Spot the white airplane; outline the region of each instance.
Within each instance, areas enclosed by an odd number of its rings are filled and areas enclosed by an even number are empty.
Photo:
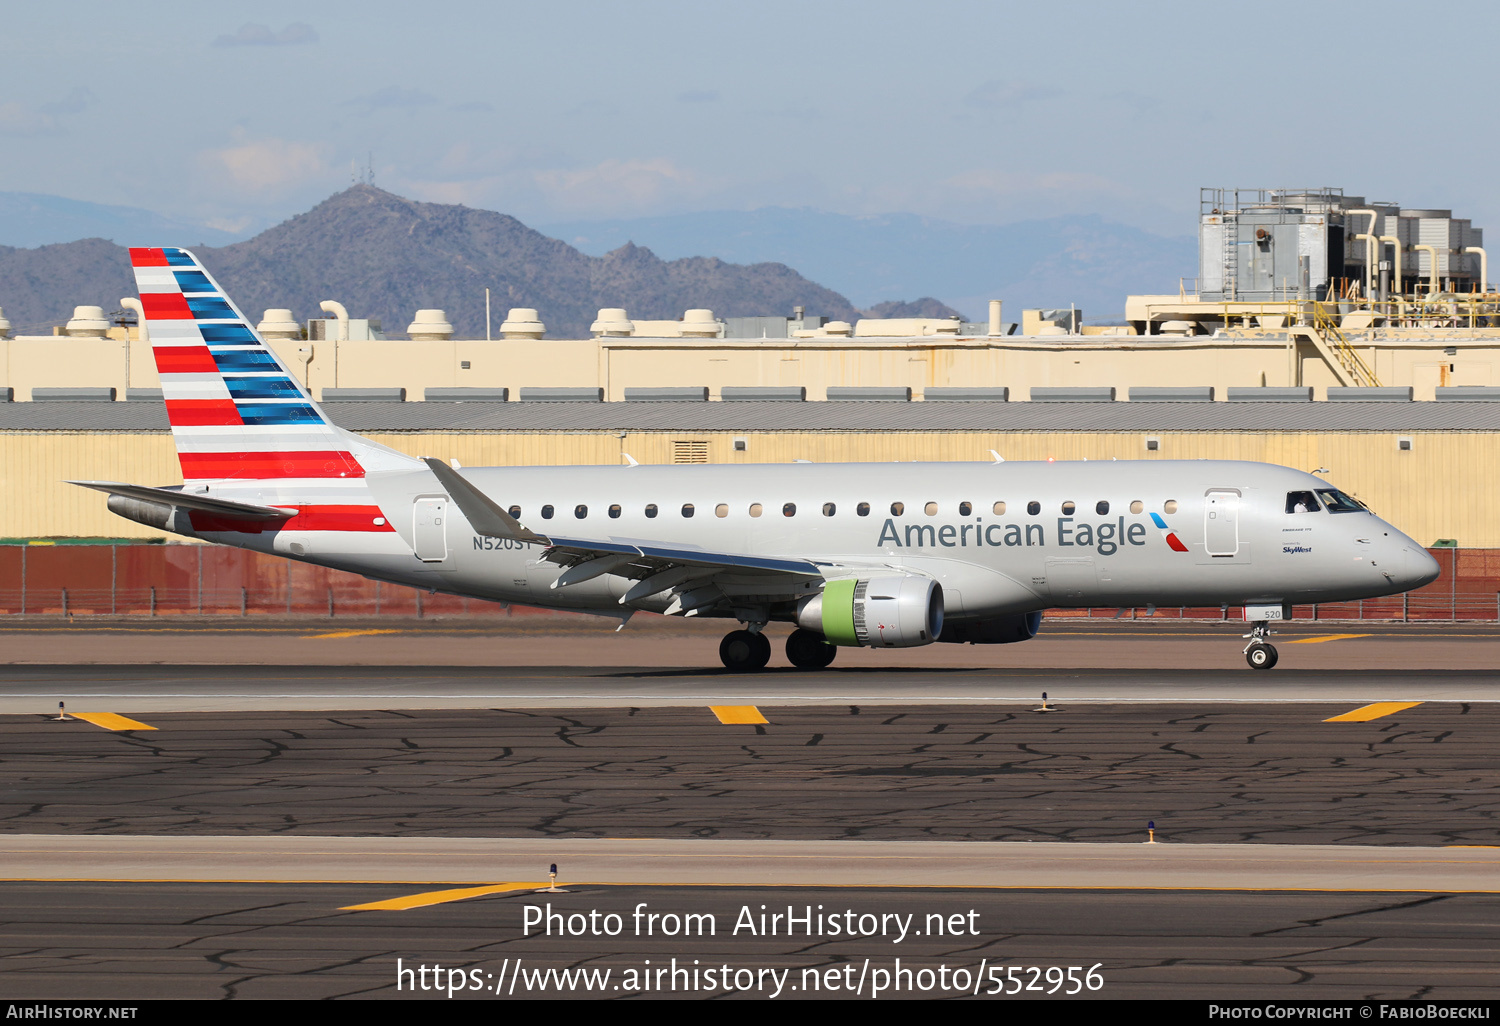
[[[907,647],[942,642],[1001,644],[1031,639],[1046,607],[1236,606],[1252,625],[1244,652],[1251,668],[1276,665],[1269,627],[1295,604],[1339,602],[1401,593],[1435,580],[1439,566],[1420,545],[1324,480],[1290,468],[1234,461],[1136,461],[465,468],[406,455],[335,426],[188,250],[141,248],[130,251],[185,484],[159,487],[92,481],[72,482],[109,493],[108,508],[125,518],[192,538],[270,553],[437,592],[629,619],[634,610],[738,620],[719,646],[721,661],[732,670],[759,670],[772,655],[763,628],[772,621],[795,622],[785,654],[798,667],[827,667],[840,646]]]

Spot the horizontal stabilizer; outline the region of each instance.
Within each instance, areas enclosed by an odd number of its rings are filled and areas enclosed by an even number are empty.
[[[257,520],[286,519],[297,515],[299,510],[266,506],[219,498],[197,493],[189,493],[173,488],[161,488],[102,481],[68,481],[67,483],[137,500],[208,512],[223,516]]]

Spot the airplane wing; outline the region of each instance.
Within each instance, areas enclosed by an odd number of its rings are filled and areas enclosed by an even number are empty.
[[[618,601],[625,606],[665,592],[671,596],[665,613],[687,615],[722,603],[750,605],[754,599],[775,601],[807,594],[824,583],[819,564],[803,559],[667,547],[628,539],[597,540],[551,537],[542,558],[565,567],[551,588],[563,588],[607,574],[634,581]]]
[[[623,606],[668,591],[673,598],[666,612],[686,614],[728,600],[750,596],[788,597],[803,593],[823,576],[818,564],[806,559],[756,555],[664,546],[651,542],[628,539],[589,539],[539,535],[520,524],[512,515],[450,466],[432,457],[424,460],[478,534],[543,545],[542,559],[565,568],[551,588],[564,588],[608,574],[635,581],[619,601]]]
[[[110,494],[155,503],[208,512],[224,516],[258,520],[287,519],[297,515],[298,510],[260,505],[187,492],[174,488],[159,488],[104,481],[87,481],[73,480],[65,482]]]

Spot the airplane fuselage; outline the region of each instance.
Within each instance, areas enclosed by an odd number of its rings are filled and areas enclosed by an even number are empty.
[[[1288,494],[1331,488],[1324,479],[1286,468],[1240,461],[1087,461],[1034,463],[930,463],[691,466],[464,468],[463,475],[534,531],[567,536],[646,541],[717,552],[752,552],[804,557],[829,568],[879,566],[934,578],[942,584],[945,613],[951,621],[1056,607],[1335,602],[1397,593],[1428,572],[1431,560],[1417,543],[1366,510],[1287,512]],[[206,537],[423,588],[546,607],[625,615],[619,601],[632,582],[609,574],[561,589],[552,587],[564,568],[540,559],[544,546],[475,532],[429,472],[369,473],[364,482],[390,529],[352,533],[296,530],[295,519],[272,533],[213,532]],[[263,482],[253,489],[258,501],[273,505],[298,500]],[[228,482],[213,491],[231,498],[246,487]],[[666,608],[669,598],[634,606]]]

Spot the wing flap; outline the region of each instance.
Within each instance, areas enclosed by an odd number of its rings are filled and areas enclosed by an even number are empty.
[[[666,547],[645,543],[633,543],[614,540],[572,539],[553,536],[545,558],[553,562],[572,562],[604,555],[639,555],[641,564],[650,563],[655,569],[664,566],[687,566],[725,570],[758,571],[781,574],[822,576],[818,566],[810,561],[803,559]]]

